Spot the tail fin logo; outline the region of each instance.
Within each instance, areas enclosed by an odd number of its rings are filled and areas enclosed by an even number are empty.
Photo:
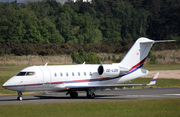
[[[144,64],[145,61],[147,57],[145,57],[142,61],[132,67],[131,68],[129,71],[129,72],[133,70],[143,64]]]

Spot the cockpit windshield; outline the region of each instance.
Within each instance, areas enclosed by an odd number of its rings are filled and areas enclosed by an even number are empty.
[[[37,74],[34,72],[20,72],[15,76],[33,76]]]
[[[20,72],[15,76],[25,76],[26,72]]]

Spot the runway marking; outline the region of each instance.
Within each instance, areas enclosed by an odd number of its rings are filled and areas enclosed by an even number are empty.
[[[126,97],[162,97],[162,95],[126,95]]]
[[[176,96],[180,96],[180,94],[163,94],[165,95],[169,95]]]
[[[176,75],[180,75],[180,73],[165,73],[163,74],[170,75],[175,74]]]

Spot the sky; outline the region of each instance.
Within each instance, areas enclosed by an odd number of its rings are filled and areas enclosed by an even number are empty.
[[[0,0],[0,2],[14,2],[16,0]],[[17,0],[17,3],[24,1],[27,1],[25,0]],[[60,2],[64,2],[69,0],[57,0]],[[31,0],[34,1],[36,0]]]

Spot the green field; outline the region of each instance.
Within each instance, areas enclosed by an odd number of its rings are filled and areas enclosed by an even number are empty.
[[[179,117],[180,115],[180,99],[155,99],[153,100],[146,100],[126,101],[99,101],[79,102],[55,103],[35,104],[12,105],[0,105],[0,116],[3,117],[20,117],[18,116],[27,117],[32,117],[36,116],[41,117],[51,117],[55,116],[64,117],[121,117],[172,117]]]
[[[139,86],[134,88],[165,88],[176,87],[180,87],[180,80],[178,79],[157,79],[156,85],[148,86]],[[131,81],[132,82],[126,82],[122,84],[145,84],[149,83],[152,79],[153,78],[140,78],[136,79]]]
[[[27,66],[0,66],[0,95],[7,94],[16,94],[16,92],[4,89],[5,88],[2,88],[3,83],[4,83],[10,78],[15,75],[24,68]]]
[[[180,64],[178,63],[173,63],[169,64],[146,64],[142,67],[145,69],[150,70],[148,71],[159,70],[180,70]]]

